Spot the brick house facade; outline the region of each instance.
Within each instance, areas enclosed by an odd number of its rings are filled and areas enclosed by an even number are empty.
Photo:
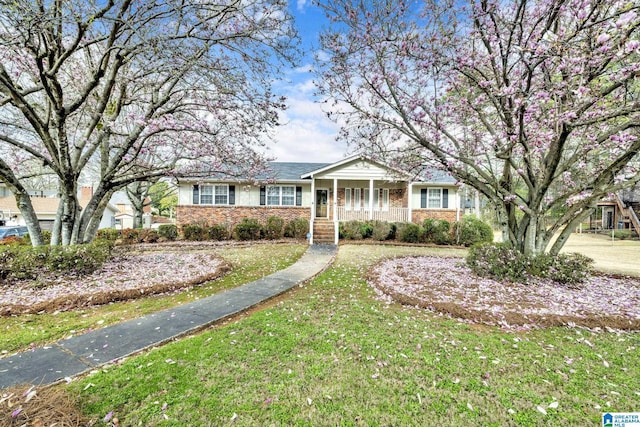
[[[319,229],[331,231],[322,239],[337,244],[339,222],[354,220],[379,220],[393,222],[409,222],[422,223],[426,218],[442,219],[452,222],[460,218],[460,201],[457,182],[447,174],[431,170],[428,179],[416,180],[401,171],[360,156],[354,156],[332,164],[272,162],[269,174],[264,176],[264,184],[247,183],[235,178],[213,177],[209,179],[191,180],[179,179],[178,203],[176,218],[178,225],[194,223],[223,224],[233,227],[246,217],[257,219],[264,224],[269,216],[278,216],[287,221],[297,218],[306,218],[310,221],[311,243],[320,241]]]

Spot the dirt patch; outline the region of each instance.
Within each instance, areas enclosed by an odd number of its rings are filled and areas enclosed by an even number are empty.
[[[430,257],[406,257],[383,261],[371,269],[368,275],[368,281],[383,299],[443,313],[468,322],[500,326],[507,329],[526,329],[564,325],[619,330],[640,330],[640,278],[620,275],[595,274],[579,286],[567,286],[547,280],[537,279],[525,284],[496,281],[475,276],[466,266],[463,259]]]

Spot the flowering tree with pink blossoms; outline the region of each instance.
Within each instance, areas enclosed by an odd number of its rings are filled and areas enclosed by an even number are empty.
[[[592,210],[599,199],[640,180],[637,167],[639,159],[640,95],[639,2],[635,1],[573,0],[546,0],[388,1],[359,2],[346,0],[320,1],[333,25],[321,36],[322,52],[318,57],[319,92],[335,101],[331,114],[339,116],[344,124],[342,134],[358,148],[419,168],[432,161],[488,198],[497,211],[504,239],[523,253],[533,255],[547,250],[556,255],[572,231]],[[559,237],[550,245],[554,234]]]
[[[35,244],[42,243],[39,227],[24,188],[24,179],[32,173],[31,166],[57,177],[60,187],[61,201],[51,243],[72,244],[91,241],[110,195],[131,183],[179,174],[195,176],[221,172],[250,174],[265,161],[260,153],[265,134],[277,123],[278,111],[284,107],[283,100],[272,93],[270,89],[282,66],[290,66],[296,59],[295,35],[285,0],[214,1],[150,0],[108,0],[99,2],[80,0],[0,1],[0,177],[15,193]],[[80,182],[95,182],[93,196],[86,206],[79,206],[78,193]]]

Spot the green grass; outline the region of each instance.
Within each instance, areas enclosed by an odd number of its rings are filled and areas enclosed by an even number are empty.
[[[4,355],[58,340],[62,338],[94,328],[98,328],[189,302],[257,279],[289,266],[303,254],[308,246],[299,244],[268,244],[243,247],[228,247],[206,250],[221,256],[233,265],[233,271],[222,278],[192,289],[172,294],[160,295],[73,311],[54,314],[40,314],[9,317],[0,317],[0,350]]]
[[[232,425],[245,426],[288,425],[299,426],[410,426],[414,425],[525,426],[576,426],[599,425],[602,411],[637,411],[640,391],[640,362],[637,356],[640,335],[558,328],[510,334],[496,328],[468,325],[426,311],[378,302],[362,277],[370,265],[384,257],[418,254],[461,255],[454,249],[405,248],[368,246],[342,246],[335,264],[312,282],[295,291],[278,304],[235,321],[129,359],[69,385],[71,391],[78,394],[82,408],[97,421],[113,410],[122,425],[203,426]]]

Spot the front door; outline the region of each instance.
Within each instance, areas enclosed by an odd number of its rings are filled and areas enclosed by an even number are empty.
[[[328,218],[328,189],[317,189],[316,192],[316,218]]]

